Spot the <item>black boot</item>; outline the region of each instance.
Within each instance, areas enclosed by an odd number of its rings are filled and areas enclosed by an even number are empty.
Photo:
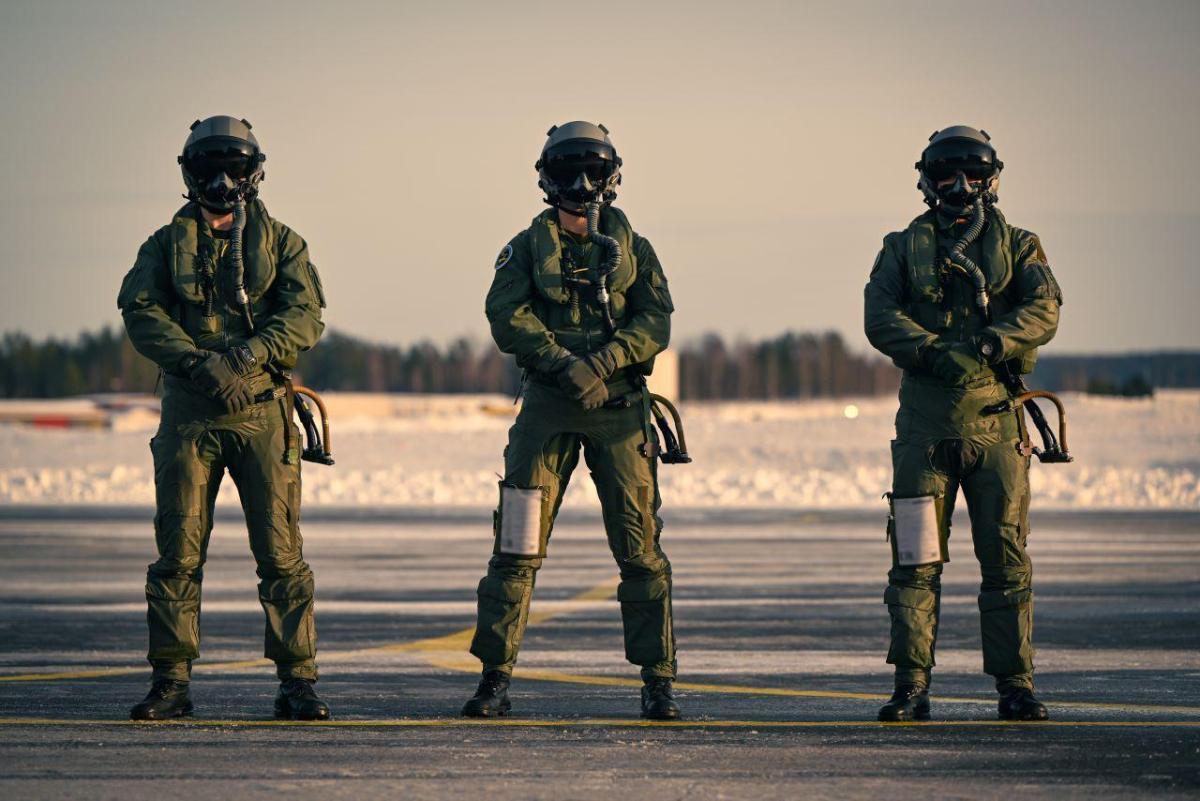
[[[130,718],[134,720],[152,721],[180,717],[192,714],[193,708],[189,693],[190,683],[166,679],[158,679],[153,682],[151,689],[142,701],[131,709]]]
[[[999,718],[1003,720],[1024,721],[1044,721],[1049,719],[1048,711],[1044,705],[1037,700],[1030,688],[1016,687],[1003,692],[999,701]]]
[[[679,707],[674,700],[672,681],[670,678],[656,677],[646,681],[641,691],[641,717],[656,720],[671,720],[678,719],[681,713]]]
[[[878,712],[878,721],[891,722],[924,721],[930,719],[930,702],[927,688],[916,685],[902,685],[896,689],[887,703]]]
[[[295,678],[282,681],[275,702],[274,710],[276,719],[309,721],[330,719],[330,708],[318,697],[311,681],[303,678]]]
[[[474,718],[485,718],[507,716],[512,706],[507,694],[511,682],[509,675],[497,670],[484,672],[475,694],[462,708],[462,716]]]

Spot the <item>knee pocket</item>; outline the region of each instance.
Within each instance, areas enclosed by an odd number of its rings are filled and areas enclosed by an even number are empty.
[[[1031,571],[1028,566],[1010,566],[994,567],[986,566],[981,569],[982,587],[983,592],[999,591],[1011,593],[1029,589],[1031,584]]]
[[[305,565],[305,571],[299,575],[261,581],[259,585],[259,598],[267,617],[267,630],[264,645],[264,656],[278,663],[293,663],[311,660],[316,654],[316,631],[312,612],[313,608],[314,584],[312,575]]]
[[[642,580],[647,581],[660,577],[670,577],[671,565],[662,553],[656,550],[648,553],[640,553],[623,560],[618,563],[620,574],[623,580],[630,581]]]
[[[978,600],[979,609],[981,613],[1011,608],[1019,608],[1027,606],[1033,602],[1033,591],[1029,589],[1020,589],[1018,590],[1003,590],[989,591],[980,593]]]
[[[936,608],[937,596],[933,590],[908,587],[888,586],[884,594],[884,602],[889,606],[894,606],[908,608],[924,612],[932,612]]]
[[[660,575],[649,578],[622,581],[618,587],[617,595],[622,611],[626,657],[633,664],[645,666],[674,661],[675,655],[675,645],[670,606],[671,584],[669,575]]]
[[[186,581],[199,581],[202,577],[202,562],[198,554],[181,556],[165,555],[161,557],[149,566],[148,575],[156,580],[167,580],[176,579]]]
[[[297,600],[307,600],[312,598],[314,594],[314,581],[312,573],[305,565],[302,571],[294,575],[288,575],[264,578],[259,585],[259,596],[261,600],[271,603],[280,603]]]
[[[659,602],[669,598],[671,590],[671,578],[669,574],[661,574],[641,578],[625,579],[618,585],[617,600],[622,603],[640,603]]]
[[[180,603],[199,604],[201,595],[199,576],[162,575],[151,572],[147,579],[145,593],[148,599],[171,603]]]
[[[506,604],[517,604],[521,603],[526,594],[530,592],[532,582],[526,582],[488,575],[484,577],[479,583],[477,590],[478,597],[499,601]]]

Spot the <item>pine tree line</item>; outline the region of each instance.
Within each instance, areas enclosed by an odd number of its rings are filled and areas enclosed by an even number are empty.
[[[680,393],[683,399],[696,400],[723,399],[794,399],[833,396],[870,395],[894,392],[899,384],[899,371],[883,358],[850,352],[839,334],[832,332],[818,334],[789,332],[773,339],[729,345],[718,335],[710,334],[680,349]]]
[[[851,352],[837,333],[787,333],[774,338],[730,343],[713,333],[674,348],[679,356],[680,394],[683,400],[742,399],[785,399],[894,393],[899,381],[899,371],[881,356]],[[514,393],[521,380],[514,362],[491,345],[460,339],[442,347],[425,341],[407,347],[372,343],[330,331],[315,348],[301,356],[297,376],[304,383],[318,390],[419,393]],[[153,392],[157,385],[158,368],[136,352],[122,330],[109,327],[69,340],[53,338],[38,342],[16,332],[0,336],[0,397],[55,397],[112,392]],[[1044,389],[1097,391],[1099,386],[1193,387],[1200,386],[1200,352],[1166,352],[1115,356],[1043,356],[1030,384]]]
[[[74,341],[52,338],[37,343],[25,334],[9,333],[0,338],[0,397],[17,398],[45,398],[109,392],[149,392],[155,389],[159,368],[136,352],[125,333],[106,326],[97,333],[84,332]]]

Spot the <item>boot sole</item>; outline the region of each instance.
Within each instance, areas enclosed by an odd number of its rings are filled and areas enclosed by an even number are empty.
[[[274,712],[274,716],[276,720],[302,721],[307,722],[332,720],[332,715],[328,713],[323,716],[296,716],[289,713],[286,709],[276,706]]]
[[[498,708],[494,711],[487,711],[483,710],[477,711],[469,711],[464,708],[461,713],[462,717],[477,719],[485,719],[497,717],[507,717],[511,709],[511,705]]]
[[[918,710],[911,716],[905,716],[887,717],[881,714],[876,718],[880,722],[893,722],[897,723],[906,722],[925,722],[931,720],[931,713],[929,709]]]
[[[660,715],[653,715],[645,713],[642,713],[641,718],[649,720],[668,721],[681,719],[682,715],[679,713]]]
[[[1021,716],[999,714],[998,719],[1003,721],[1020,722],[1044,722],[1049,720],[1049,716],[1048,713],[1043,715]]]
[[[186,706],[169,715],[161,717],[138,717],[131,714],[129,719],[140,722],[159,722],[184,717],[189,717],[193,715],[194,710],[194,706],[190,701]]]

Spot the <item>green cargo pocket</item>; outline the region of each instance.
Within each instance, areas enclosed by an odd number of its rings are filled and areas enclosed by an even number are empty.
[[[937,595],[931,590],[890,586],[885,589],[884,598],[884,604],[911,609],[923,612],[933,612],[937,604]]]
[[[890,586],[884,592],[884,601],[888,606],[891,622],[890,641],[886,663],[907,669],[927,669],[935,665],[934,652],[934,640],[937,627],[937,594],[930,590]]]
[[[264,656],[274,661],[288,663],[302,661],[314,658],[316,653],[316,637],[313,613],[314,581],[310,573],[261,581],[259,585],[259,596],[267,621],[264,644]]]
[[[281,487],[273,482],[262,482],[252,479],[244,482],[240,489],[244,494],[243,505],[250,534],[251,548],[260,565],[266,564],[285,569],[300,558],[297,531],[289,503],[298,490],[291,481]]]
[[[297,549],[302,548],[302,539],[299,526],[301,505],[301,487],[299,479],[288,483],[288,497],[287,520]]]
[[[1028,267],[1038,272],[1038,285],[1035,291],[1036,296],[1044,298],[1052,298],[1061,306],[1064,302],[1061,288],[1048,263],[1037,261],[1030,261]]]
[[[192,569],[199,565],[207,511],[207,486],[204,482],[205,473],[197,455],[195,442],[172,434],[159,434],[150,441],[155,477],[156,512],[154,522],[156,545],[161,561],[168,564],[178,572]]]
[[[654,552],[658,531],[653,509],[654,487],[648,484],[623,485],[592,472],[592,477],[601,500],[603,518],[611,549],[615,559],[623,561]]]
[[[532,592],[532,584],[506,581],[496,576],[485,576],[479,583],[477,590],[478,606],[478,622],[469,651],[488,666],[505,665],[515,660],[517,647],[523,632],[525,622],[522,618],[523,610],[527,609],[526,599]]]
[[[207,475],[199,459],[195,441],[172,434],[158,434],[150,442],[154,471],[158,514],[199,515],[204,505],[204,491]]]
[[[675,310],[672,297],[670,293],[669,283],[665,275],[659,270],[652,270],[650,277],[650,282],[651,293],[659,306],[664,311],[672,314]]]
[[[626,658],[630,663],[642,666],[651,666],[659,663],[673,661],[675,654],[670,598],[671,583],[669,577],[659,576],[643,581],[623,581],[618,587],[617,597],[622,611]]]
[[[1034,598],[1032,588],[1013,591],[993,591],[981,593],[978,599],[978,606],[981,613],[1012,607],[1020,607],[1030,604]]]
[[[311,283],[311,287],[314,292],[320,308],[327,308],[327,301],[322,282],[314,265],[308,261],[307,268]]]
[[[193,660],[199,657],[200,633],[199,627],[200,607],[200,583],[186,579],[153,577],[145,586],[149,635],[148,659],[152,660],[175,661]]]
[[[480,598],[486,598],[508,604],[520,604],[525,595],[530,591],[530,584],[507,582],[497,577],[487,576],[478,583],[477,594]]]
[[[981,593],[978,600],[981,616],[981,637],[985,672],[1000,679],[1027,675],[1033,671],[1036,652],[1032,644],[1033,612],[1033,592],[1029,589],[1011,591],[993,591]]]

